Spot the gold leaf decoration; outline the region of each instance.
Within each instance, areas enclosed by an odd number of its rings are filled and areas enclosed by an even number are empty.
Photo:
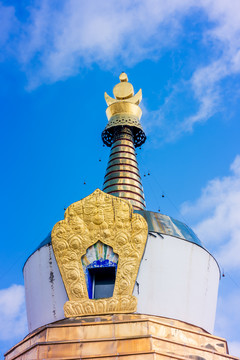
[[[136,311],[137,305],[137,300],[132,294],[147,238],[148,228],[146,221],[140,214],[133,214],[132,205],[126,200],[121,199],[105,193],[98,189],[89,196],[69,206],[65,213],[65,219],[57,223],[52,230],[52,245],[57,262],[69,299],[64,306],[65,316],[70,317],[83,316],[92,314],[125,313]],[[81,260],[88,248],[99,241],[111,247],[119,258],[114,290],[112,297],[100,299],[89,299],[83,268]]]

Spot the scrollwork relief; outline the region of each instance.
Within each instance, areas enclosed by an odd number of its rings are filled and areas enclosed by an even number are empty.
[[[130,202],[105,193],[97,189],[89,196],[69,206],[65,213],[65,219],[57,223],[52,230],[52,243],[54,252],[61,274],[69,299],[64,306],[65,314],[66,317],[111,313],[132,312],[136,311],[137,300],[132,294],[138,271],[146,242],[148,230],[147,224],[144,218],[138,214],[134,214]],[[98,241],[111,247],[119,258],[113,297],[95,300],[96,299],[89,299],[84,273],[81,260],[86,253],[87,249]]]

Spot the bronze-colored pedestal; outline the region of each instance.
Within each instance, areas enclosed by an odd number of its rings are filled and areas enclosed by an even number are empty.
[[[215,360],[238,359],[229,355],[226,340],[211,335],[198,327],[187,324],[183,322],[160,317],[136,314],[127,314],[125,315],[112,315],[67,319],[41,327],[29,335],[5,354],[5,360],[11,360],[15,359],[19,360],[52,359],[56,360],[71,359],[90,359],[94,360],[98,359],[111,360],[115,359],[134,360],[160,360],[174,359]]]

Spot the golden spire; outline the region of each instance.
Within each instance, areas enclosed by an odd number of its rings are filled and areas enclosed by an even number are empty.
[[[144,193],[138,168],[138,164],[136,158],[135,147],[141,146],[146,141],[146,136],[141,126],[140,121],[142,113],[141,108],[138,106],[142,99],[142,92],[141,88],[134,96],[134,90],[132,84],[128,82],[128,76],[124,72],[119,76],[120,82],[113,89],[114,99],[105,92],[104,96],[108,107],[106,111],[108,123],[102,134],[102,139],[105,145],[111,147],[111,151],[104,181],[103,190],[107,193],[129,200],[135,209],[145,209],[145,204]]]

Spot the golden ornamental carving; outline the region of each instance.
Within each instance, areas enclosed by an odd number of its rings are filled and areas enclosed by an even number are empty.
[[[137,300],[132,294],[147,238],[148,228],[146,221],[141,215],[133,213],[132,206],[128,201],[113,196],[105,193],[98,189],[89,196],[69,206],[65,213],[65,219],[57,223],[52,230],[52,244],[54,252],[61,274],[69,299],[64,306],[65,316],[70,317],[96,314],[119,313],[124,313],[135,312],[137,307]],[[100,299],[89,299],[84,273],[81,260],[88,248],[99,241],[113,248],[113,250],[119,257],[113,297]]]

